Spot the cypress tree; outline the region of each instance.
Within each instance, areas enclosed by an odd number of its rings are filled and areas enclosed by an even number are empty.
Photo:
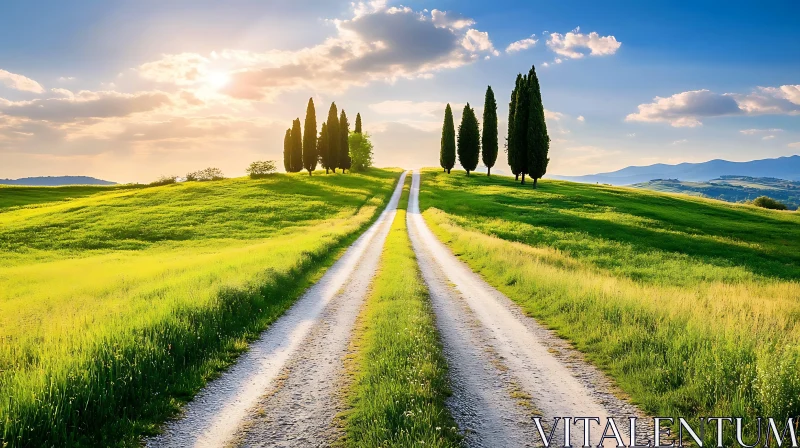
[[[528,75],[529,83],[529,98],[530,110],[527,128],[528,136],[528,155],[527,159],[528,169],[528,173],[534,180],[533,188],[536,188],[538,179],[542,177],[546,172],[549,161],[548,157],[550,140],[547,131],[543,105],[542,101],[539,81],[535,71],[535,67],[532,66]]]
[[[355,123],[355,128],[354,132],[357,133],[362,133],[362,121],[360,113],[357,113],[357,115]]]
[[[329,154],[329,138],[327,126],[327,122],[323,122],[322,124],[320,133],[317,141],[318,153],[321,162],[322,160],[323,154]]]
[[[515,116],[517,104],[517,98],[520,88],[522,80],[522,75],[518,73],[514,90],[512,91],[511,98],[509,105],[508,130],[507,137],[507,147],[506,149],[509,167],[515,176],[515,180],[519,180],[520,169],[517,160],[517,151],[515,126],[516,124]]]
[[[292,171],[291,157],[292,155],[292,147],[291,128],[288,128],[285,134],[284,143],[284,149],[283,153],[284,159],[284,166],[287,173]]]
[[[344,109],[342,109],[339,121],[340,145],[340,152],[338,160],[338,167],[341,168],[344,174],[346,169],[350,169],[351,164],[352,164],[349,152],[349,123]]]
[[[330,107],[327,122],[328,141],[327,154],[322,157],[322,164],[328,174],[328,170],[333,170],[334,174],[338,165],[339,153],[339,149],[341,145],[337,109],[334,101]]]
[[[317,145],[317,126],[315,110],[313,98],[310,98],[308,103],[303,132],[304,133],[302,153],[302,166],[299,171],[305,168],[310,175],[316,167],[318,158]]]
[[[525,175],[528,174],[528,163],[527,158],[529,154],[528,147],[528,123],[530,107],[529,81],[527,76],[522,76],[516,98],[516,109],[514,115],[514,159],[515,167],[521,175],[521,184],[525,185]]]
[[[440,145],[440,166],[449,174],[455,163],[456,155],[455,129],[452,111],[450,104],[447,104],[446,108]]]
[[[458,147],[457,147],[459,162],[467,172],[468,177],[471,171],[474,171],[478,164],[480,149],[480,132],[477,118],[473,110],[467,102],[464,108],[462,119],[458,132]]]
[[[292,172],[298,172],[303,169],[302,160],[302,148],[303,144],[301,126],[299,118],[298,118],[293,121],[293,125],[291,133],[292,143],[291,142],[292,148],[291,150],[292,154]]]
[[[487,168],[487,176],[490,176],[491,167],[493,167],[497,159],[498,151],[498,142],[497,105],[492,88],[489,86],[486,91],[483,118],[483,132],[481,136],[481,150],[482,162]]]

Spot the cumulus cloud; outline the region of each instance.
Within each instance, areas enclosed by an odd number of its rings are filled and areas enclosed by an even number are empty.
[[[138,70],[142,77],[159,82],[169,82],[183,86],[193,86],[205,84],[209,77],[222,70],[229,76],[229,82],[219,91],[234,98],[259,101],[272,99],[280,93],[293,90],[322,90],[335,93],[376,81],[392,81],[402,78],[410,79],[431,77],[434,72],[460,67],[486,56],[498,54],[488,34],[472,28],[473,20],[437,10],[417,12],[407,7],[387,7],[386,1],[358,2],[353,5],[353,15],[350,19],[328,21],[336,27],[336,35],[315,46],[292,51],[278,51],[256,52],[225,50],[207,55],[188,53],[164,56],[159,60],[141,65]]]
[[[0,82],[10,88],[22,91],[34,93],[43,93],[45,90],[39,83],[22,75],[12,73],[8,71],[0,69]]]
[[[587,34],[580,33],[579,27],[574,30],[563,35],[559,33],[551,33],[547,42],[547,46],[553,51],[560,56],[572,59],[576,59],[583,58],[587,53],[592,56],[602,56],[613,55],[620,48],[621,44],[614,36],[601,36],[596,32],[591,32]]]
[[[578,121],[581,122],[585,122],[585,118],[581,115],[580,114],[577,118]]]
[[[533,37],[536,35],[533,35],[529,38],[523,39],[509,44],[505,50],[506,53],[512,53],[521,51],[533,47],[539,41]]]
[[[760,87],[748,94],[727,93],[719,94],[706,90],[689,91],[676,94],[666,98],[656,97],[652,103],[638,105],[638,112],[630,114],[626,117],[626,121],[654,122],[663,122],[668,123],[675,127],[694,127],[702,125],[701,118],[738,115],[784,114],[793,115],[800,114],[800,97],[797,93],[800,86],[794,85],[788,85],[779,87]]]

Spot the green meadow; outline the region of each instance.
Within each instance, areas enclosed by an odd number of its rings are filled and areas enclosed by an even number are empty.
[[[515,183],[513,178],[424,170],[420,199],[424,217],[437,235],[465,262],[534,317],[572,343],[615,379],[621,391],[650,414],[688,417],[730,415],[787,417],[800,415],[800,219],[797,213],[775,211],[705,199],[624,188],[544,180],[537,189]]]
[[[260,181],[243,178],[209,182],[193,182],[147,188],[112,187],[0,188],[0,441],[17,446],[137,446],[138,435],[152,433],[162,421],[235,359],[236,355],[293,302],[385,207],[400,170],[371,170],[365,174],[329,175],[274,175]]]
[[[350,407],[343,417],[345,437],[340,446],[355,447],[458,447],[460,438],[455,423],[444,402],[449,392],[446,361],[443,355],[427,290],[421,276],[407,231],[406,212],[411,176],[408,176],[396,215],[383,250],[378,273],[372,284],[372,289],[359,316],[352,346],[355,352],[347,361],[347,369],[353,380],[346,392]]]

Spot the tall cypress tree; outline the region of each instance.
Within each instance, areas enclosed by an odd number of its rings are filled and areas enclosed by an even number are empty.
[[[320,160],[323,166],[325,165],[322,161],[323,154],[329,154],[329,138],[327,126],[327,122],[323,122],[322,124],[320,133],[317,142],[318,152]]]
[[[450,104],[447,104],[446,108],[440,145],[440,166],[449,174],[455,163],[456,155],[455,126],[452,111]]]
[[[291,128],[288,128],[285,134],[284,141],[284,149],[283,153],[285,172],[292,172],[292,165],[291,161],[292,151],[292,147]]]
[[[357,113],[357,115],[355,123],[355,127],[354,132],[357,133],[362,133],[362,121],[360,113]]]
[[[519,179],[520,170],[517,161],[517,157],[518,149],[516,143],[516,133],[515,128],[516,122],[515,118],[517,103],[517,98],[520,88],[522,80],[522,75],[518,73],[514,90],[512,91],[511,98],[509,105],[508,130],[507,137],[507,147],[506,149],[509,167],[515,176],[515,180]]]
[[[344,109],[342,109],[339,121],[340,145],[340,152],[338,160],[338,167],[341,168],[343,173],[348,169],[350,169],[351,164],[352,164],[349,152],[349,123]]]
[[[528,173],[534,180],[533,188],[536,188],[538,179],[542,177],[546,172],[549,161],[548,157],[550,140],[547,131],[546,123],[539,81],[533,65],[528,74],[529,84],[529,96],[530,110],[527,128],[528,136]]]
[[[457,147],[459,162],[466,171],[469,177],[471,171],[474,171],[478,164],[480,149],[480,131],[476,115],[468,102],[463,109],[462,120],[458,132],[458,147]]]
[[[496,162],[498,153],[498,135],[497,112],[497,105],[492,88],[489,86],[486,91],[483,115],[483,131],[481,137],[481,156],[483,164],[487,167],[487,176],[490,176],[491,169]]]
[[[322,164],[328,174],[328,170],[333,170],[334,174],[338,165],[339,151],[341,145],[337,109],[335,102],[331,104],[327,120],[328,143],[327,154],[322,159]]]
[[[521,175],[521,184],[525,185],[525,175],[528,174],[528,157],[529,153],[528,148],[528,123],[530,107],[529,81],[527,76],[522,76],[516,99],[516,109],[514,115],[515,120],[514,131],[514,143],[515,155],[514,160],[516,167]]]
[[[310,98],[308,103],[304,126],[303,150],[302,157],[303,168],[307,169],[309,176],[316,167],[318,158],[317,145],[317,126],[315,110],[313,98]]]
[[[293,124],[291,133],[292,141],[292,150],[291,148],[292,156],[292,172],[300,172],[303,168],[302,158],[303,150],[302,151],[303,144],[301,126],[299,118],[298,118],[293,121]]]

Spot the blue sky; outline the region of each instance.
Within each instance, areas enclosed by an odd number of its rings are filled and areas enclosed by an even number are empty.
[[[717,158],[747,160],[800,153],[800,4],[796,2],[567,2],[496,1],[490,2],[425,1],[352,3],[331,1],[90,1],[32,2],[11,0],[0,8],[0,178],[39,175],[83,174],[120,181],[147,181],[164,174],[180,174],[207,166],[219,166],[227,175],[240,175],[252,159],[280,159],[283,134],[293,118],[304,115],[307,98],[314,97],[319,118],[325,116],[332,100],[352,116],[361,111],[366,129],[373,135],[378,166],[436,166],[443,105],[451,102],[458,118],[467,101],[481,113],[486,86],[491,84],[498,98],[501,136],[505,134],[508,97],[516,74],[537,65],[552,143],[550,174],[586,174],[660,162],[702,161]],[[502,152],[495,172],[506,170]]]

